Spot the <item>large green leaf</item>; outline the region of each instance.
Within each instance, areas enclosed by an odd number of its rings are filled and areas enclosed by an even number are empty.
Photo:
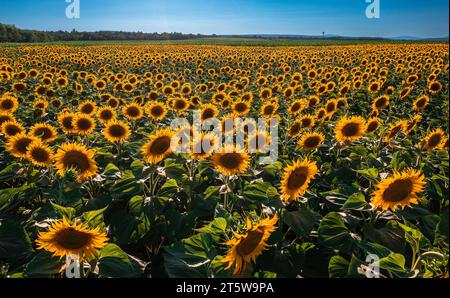
[[[0,221],[0,260],[5,260],[11,263],[22,260],[29,255],[33,251],[30,240],[28,236],[21,223],[13,220],[8,220],[4,221]]]
[[[312,230],[319,225],[320,221],[320,215],[306,208],[302,208],[296,211],[288,212],[284,213],[284,221],[298,236],[303,237],[308,237]]]
[[[143,269],[139,266],[137,262],[130,258],[120,247],[112,243],[107,245],[100,251],[98,264],[100,277],[125,278],[136,278],[143,277]]]
[[[319,236],[319,244],[331,248],[340,250],[344,252],[348,252],[352,249],[355,244],[349,230],[346,226],[342,217],[339,213],[334,212],[330,212],[323,218],[321,222],[318,230]]]

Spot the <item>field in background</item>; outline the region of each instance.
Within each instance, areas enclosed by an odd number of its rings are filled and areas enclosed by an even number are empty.
[[[0,43],[0,47],[14,47],[28,45],[38,46],[57,45],[80,46],[111,45],[214,45],[237,46],[316,46],[339,45],[377,44],[421,44],[432,43],[428,41],[381,40],[373,39],[303,39],[299,40],[277,39],[264,39],[242,38],[230,38],[218,37],[216,38],[203,38],[187,40],[169,40],[147,41],[135,41],[131,40],[121,41],[76,41],[58,42],[34,43],[30,44],[22,43]],[[432,42],[435,43],[444,43],[442,42]]]

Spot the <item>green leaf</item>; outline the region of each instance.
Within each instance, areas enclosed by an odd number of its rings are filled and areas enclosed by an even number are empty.
[[[367,203],[365,197],[362,193],[357,193],[352,195],[346,200],[346,201],[342,207],[343,210],[354,210],[358,211],[369,210],[371,209],[370,204]]]
[[[52,254],[46,251],[41,251],[28,263],[23,274],[27,277],[34,278],[44,278],[52,276],[50,275],[58,274],[64,264],[61,258],[52,256]]]
[[[83,222],[87,224],[89,227],[94,228],[96,227],[105,228],[104,219],[104,213],[107,208],[106,206],[105,208],[97,210],[86,212],[82,214]]]
[[[362,175],[366,178],[373,181],[378,179],[379,173],[377,169],[375,168],[368,168],[370,169],[358,170],[356,172]]]
[[[378,263],[381,269],[387,270],[388,271],[398,276],[398,277],[402,277],[406,275],[405,268],[405,258],[402,254],[394,253],[393,253],[388,256],[384,258],[381,258]]]
[[[333,256],[330,260],[328,267],[329,273],[329,277],[332,278],[342,278],[347,276],[348,268],[350,263],[344,258],[340,256]]]
[[[441,214],[439,223],[436,228],[435,235],[435,243],[444,242],[448,244],[449,240],[449,210],[447,209]]]
[[[203,227],[195,230],[197,232],[202,233],[206,233],[210,234],[213,238],[214,241],[219,241],[220,239],[225,233],[227,225],[227,221],[223,218],[219,217],[217,218],[216,218],[211,222]]]
[[[76,214],[76,210],[74,208],[68,207],[64,207],[56,204],[52,202],[50,202],[51,205],[56,213],[62,218],[72,219],[75,215]]]
[[[30,184],[25,184],[21,187],[17,188],[1,189],[0,192],[0,213],[9,209],[17,207],[20,204],[27,199],[32,198],[36,189],[34,184],[28,185]]]
[[[0,171],[0,182],[6,182],[12,180],[12,179],[17,177],[17,173],[22,166],[18,163],[13,162]]]
[[[7,262],[12,263],[16,261],[22,260],[33,251],[30,240],[26,232],[23,227],[20,223],[13,220],[0,221],[0,259],[6,260]]]
[[[143,192],[143,185],[139,183],[131,171],[125,171],[120,179],[115,182],[111,190],[111,194],[114,198],[118,199],[123,198],[130,198]]]
[[[366,239],[386,247],[394,252],[403,253],[405,249],[405,240],[404,231],[398,228],[395,221],[391,221],[383,227],[377,229],[372,224],[367,224],[363,226],[363,234]]]
[[[284,213],[284,221],[298,236],[303,237],[308,237],[312,230],[319,225],[320,221],[320,216],[309,209],[303,208],[296,211],[288,212]]]
[[[168,247],[164,247],[164,263],[167,274],[172,278],[205,278],[209,277],[208,270],[210,264],[216,255],[213,238],[210,234],[205,233],[201,233],[175,243]]]
[[[99,268],[99,277],[122,278],[138,278],[143,276],[143,272],[137,263],[133,260],[115,244],[108,244],[100,251],[98,264]]]
[[[355,243],[354,240],[351,236],[350,232],[346,226],[343,219],[339,213],[334,212],[330,212],[323,218],[321,222],[318,230],[319,236],[319,244],[327,247],[340,250],[344,252],[350,252]]]

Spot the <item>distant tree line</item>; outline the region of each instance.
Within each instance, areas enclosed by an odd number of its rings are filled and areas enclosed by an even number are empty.
[[[114,40],[179,40],[206,37],[205,35],[197,34],[184,34],[176,32],[168,33],[152,33],[134,32],[112,31],[84,32],[79,32],[75,30],[70,31],[43,31],[19,29],[13,25],[0,24],[0,42],[40,42],[63,41],[91,41]]]

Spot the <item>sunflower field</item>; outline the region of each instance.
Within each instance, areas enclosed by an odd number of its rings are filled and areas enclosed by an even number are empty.
[[[449,236],[449,157],[448,153],[449,113],[449,56],[447,44],[361,44],[356,45],[277,47],[193,45],[163,45],[25,46],[0,48],[0,278],[66,278],[71,257],[77,258],[82,265],[78,276],[84,278],[214,278],[243,277],[266,278],[367,278],[448,278]],[[180,153],[172,150],[171,141],[174,136],[193,134],[194,122],[189,115],[199,110],[202,121],[214,118],[234,125],[222,127],[224,136],[243,131],[246,144],[257,139],[260,148],[275,143],[278,156],[271,164],[257,162],[267,151],[249,152],[244,145]],[[273,139],[268,130],[250,129],[251,122],[235,122],[237,118],[276,120],[278,136]],[[202,143],[219,144],[216,135],[202,131],[200,140],[193,140],[188,147]],[[189,124],[174,128],[171,124],[175,118],[189,119]]]

